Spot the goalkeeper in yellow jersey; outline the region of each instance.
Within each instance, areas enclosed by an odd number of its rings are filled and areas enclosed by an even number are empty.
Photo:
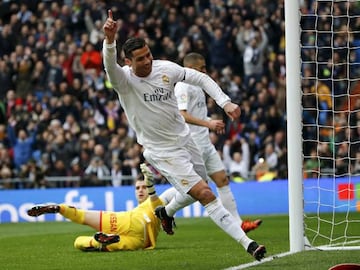
[[[114,251],[127,250],[150,249],[155,248],[157,238],[160,228],[160,220],[154,215],[154,209],[159,206],[167,204],[177,191],[173,187],[167,190],[158,197],[154,188],[153,175],[145,164],[141,164],[140,167],[145,179],[137,179],[135,185],[135,194],[139,205],[131,211],[116,212],[87,210],[78,209],[74,207],[62,204],[56,205],[41,205],[35,206],[27,211],[29,216],[37,216],[48,213],[58,213],[70,220],[76,223],[90,226],[98,232],[93,236],[81,236],[77,237],[74,243],[75,248],[85,251]]]

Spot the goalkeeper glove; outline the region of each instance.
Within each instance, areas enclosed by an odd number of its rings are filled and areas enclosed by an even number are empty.
[[[156,193],[154,185],[153,173],[150,170],[145,163],[141,163],[140,166],[141,171],[144,176],[144,180],[147,187],[148,193],[151,196],[156,194]]]

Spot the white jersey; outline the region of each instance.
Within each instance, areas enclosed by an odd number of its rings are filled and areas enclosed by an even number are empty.
[[[176,95],[179,110],[186,110],[189,114],[194,116],[199,119],[206,120],[208,119],[208,113],[205,94],[201,87],[188,84],[186,83],[180,82],[175,85],[175,97]],[[197,145],[200,146],[211,143],[209,137],[209,129],[206,127],[197,125],[189,124],[191,134]]]
[[[130,125],[136,132],[138,142],[146,148],[150,150],[165,150],[184,145],[189,140],[190,136],[189,128],[179,111],[174,91],[175,83],[182,81],[199,86],[207,92],[216,102],[222,108],[231,100],[209,76],[200,72],[187,68],[166,60],[153,60],[152,71],[147,77],[139,77],[134,74],[131,67],[127,66],[121,67],[116,61],[116,42],[108,45],[104,40],[103,47],[103,59],[106,72],[111,83],[117,93]]]
[[[189,83],[180,82],[175,85],[175,95],[177,99],[178,105],[179,110],[185,110],[191,115],[197,118],[204,120],[208,120],[208,113],[205,94],[201,87],[188,84]],[[200,151],[206,167],[207,172],[210,175],[214,173],[225,169],[224,165],[213,144],[211,143],[209,135],[209,129],[203,126],[188,124],[190,128],[192,138],[193,138]]]

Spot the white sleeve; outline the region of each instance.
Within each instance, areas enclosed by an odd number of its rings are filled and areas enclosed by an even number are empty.
[[[228,103],[232,100],[227,96],[213,79],[207,75],[203,73],[190,68],[184,68],[185,72],[184,82],[199,86],[216,101],[217,104],[222,108]]]
[[[104,68],[110,82],[115,90],[120,93],[126,91],[128,87],[124,87],[127,82],[126,74],[125,73],[123,69],[117,62],[116,40],[111,44],[107,44],[105,40],[104,39],[103,45],[103,49],[102,49]]]
[[[249,47],[246,47],[244,54],[244,62],[246,63],[250,63],[251,61],[252,56],[253,58],[253,49]]]
[[[182,82],[177,82],[179,83],[176,83],[174,91],[175,91],[175,95],[177,100],[178,108],[180,110],[188,110],[188,103],[189,99],[188,92],[188,85]]]

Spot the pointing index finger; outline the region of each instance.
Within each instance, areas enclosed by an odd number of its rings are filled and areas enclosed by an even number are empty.
[[[108,11],[108,16],[110,19],[114,19],[113,18],[112,10],[110,8]]]

